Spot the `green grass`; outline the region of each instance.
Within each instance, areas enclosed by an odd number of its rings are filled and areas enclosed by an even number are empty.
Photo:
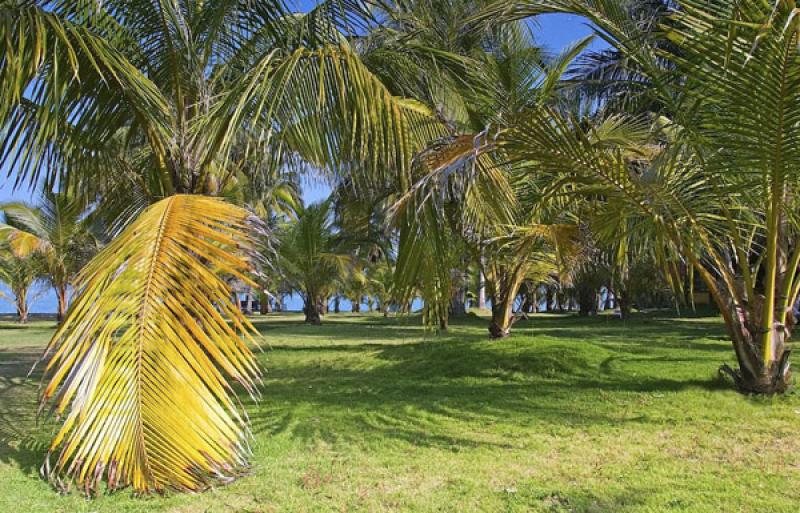
[[[303,326],[298,315],[279,315],[256,321],[266,340],[260,359],[267,373],[260,404],[247,403],[255,435],[252,473],[226,487],[199,494],[136,499],[128,490],[89,501],[76,494],[60,496],[37,475],[53,424],[37,425],[34,412],[38,379],[24,377],[52,331],[52,323],[38,322],[21,330],[8,323],[0,325],[0,511],[19,512],[333,512],[356,511],[473,512],[797,512],[800,504],[800,395],[753,399],[737,394],[715,376],[721,362],[732,362],[733,352],[717,319],[675,319],[644,317],[626,323],[603,317],[588,320],[544,315],[516,326],[513,338],[497,342],[486,340],[485,321],[474,317],[457,323],[447,335],[424,334],[417,319],[397,320],[363,316],[329,316],[322,327]]]

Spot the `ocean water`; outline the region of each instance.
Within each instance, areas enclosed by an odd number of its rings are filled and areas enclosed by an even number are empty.
[[[57,310],[57,300],[54,292],[50,286],[38,285],[29,293],[29,304],[30,312],[36,314],[55,314]],[[16,309],[12,299],[13,297],[8,288],[4,285],[0,285],[0,289],[6,297],[0,298],[0,314],[9,314],[16,313]],[[288,310],[293,311],[302,311],[303,305],[302,298],[298,295],[293,295],[285,297],[285,303]],[[346,312],[351,310],[351,302],[342,298],[340,302],[341,310]],[[420,304],[415,301],[414,308],[419,308]],[[362,311],[366,311],[366,305],[362,305]]]

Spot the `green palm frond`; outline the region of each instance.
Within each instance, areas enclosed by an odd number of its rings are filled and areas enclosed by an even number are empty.
[[[306,302],[316,303],[325,299],[333,292],[333,286],[345,275],[352,260],[350,249],[346,243],[333,229],[333,219],[330,200],[310,205],[298,211],[297,219],[285,225],[279,248],[279,266],[285,279],[293,289],[301,293]]]
[[[35,184],[43,171],[47,182],[51,184],[64,175],[68,167],[94,169],[95,159],[88,158],[98,150],[98,142],[106,140],[124,120],[134,118],[143,128],[152,146],[163,149],[171,117],[165,100],[155,84],[135,66],[110,41],[84,26],[30,2],[8,2],[0,6],[0,25],[5,36],[0,50],[0,118],[3,122],[0,138],[0,163],[17,170],[17,183],[27,180]]]

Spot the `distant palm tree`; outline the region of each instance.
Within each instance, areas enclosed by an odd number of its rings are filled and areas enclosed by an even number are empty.
[[[394,288],[394,269],[392,263],[385,259],[383,259],[369,267],[368,274],[368,288],[371,295],[377,300],[379,311],[386,317],[392,304],[396,302]]]
[[[368,281],[363,269],[362,263],[356,261],[349,266],[348,272],[340,279],[340,283],[338,287],[344,297],[350,301],[351,305],[351,311],[355,313],[361,312],[361,307],[362,303],[369,292]]]
[[[0,204],[0,209],[9,223],[0,225],[0,236],[3,236],[16,256],[21,257],[36,255],[40,257],[44,275],[54,289],[57,297],[57,319],[60,323],[66,314],[68,303],[68,288],[80,269],[98,251],[98,241],[92,232],[92,221],[84,203],[64,193],[45,192],[37,206],[32,206],[22,203],[10,203]]]
[[[297,219],[286,226],[279,245],[279,266],[285,279],[294,291],[299,292],[303,296],[305,321],[311,324],[321,324],[320,315],[323,311],[323,305],[334,291],[338,281],[342,278],[351,259],[350,248],[343,244],[342,240],[333,229],[333,220],[331,204],[328,200],[302,208],[297,214]]]
[[[24,256],[19,256],[5,243],[0,246],[0,281],[8,286],[11,292],[11,297],[0,291],[0,297],[12,303],[16,309],[18,322],[23,323],[28,322],[30,293],[32,288],[42,275],[41,261],[32,255]]]

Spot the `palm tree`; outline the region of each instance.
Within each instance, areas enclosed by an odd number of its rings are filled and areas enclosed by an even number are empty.
[[[0,291],[0,297],[10,302],[15,306],[17,313],[17,321],[23,324],[28,322],[30,294],[32,288],[42,275],[41,261],[33,255],[19,256],[6,242],[0,249],[0,282],[6,284],[10,290],[11,297]]]
[[[566,93],[583,103],[587,110],[603,109],[609,112],[649,113],[656,112],[662,113],[665,106],[653,91],[650,74],[640,68],[638,61],[613,45],[613,37],[600,32],[598,36],[612,45],[601,49],[589,49],[580,56],[569,70]],[[614,14],[619,26],[624,28],[626,38],[646,43],[657,51],[675,52],[676,48],[659,27],[672,22],[670,15],[680,6],[673,0],[639,0],[631,2],[617,2],[618,6]],[[663,67],[664,71],[676,69],[669,59],[658,57],[654,64]]]
[[[489,329],[491,336],[501,337],[509,334],[512,307],[520,286],[525,279],[547,274],[548,262],[555,263],[555,255],[545,247],[558,247],[545,242],[543,225],[552,224],[554,228],[571,221],[544,214],[540,201],[542,195],[529,184],[516,180],[514,166],[498,151],[494,151],[495,126],[510,123],[523,112],[538,105],[560,103],[560,80],[567,67],[586,46],[590,40],[580,41],[555,58],[549,58],[534,44],[530,33],[523,26],[513,25],[508,29],[493,31],[479,53],[471,53],[485,83],[480,87],[471,87],[464,95],[469,99],[466,120],[458,125],[461,133],[436,140],[415,157],[416,180],[395,205],[399,221],[408,225],[401,230],[409,240],[401,242],[398,260],[398,278],[407,298],[410,289],[421,284],[427,307],[436,306],[432,311],[444,327],[449,309],[443,298],[453,289],[452,268],[445,268],[444,261],[462,270],[466,267],[452,251],[460,244],[483,271],[492,300],[493,316]],[[523,243],[515,240],[515,225],[530,234],[540,232]],[[459,22],[468,28],[468,19]]]
[[[55,291],[58,304],[57,309],[57,319],[60,323],[66,314],[68,303],[68,287],[80,269],[97,250],[98,242],[92,232],[92,220],[82,202],[64,193],[44,192],[38,206],[34,207],[21,203],[7,203],[0,206],[9,224],[0,224],[0,235],[5,237],[17,257],[24,257],[35,254],[41,257],[43,272]]]
[[[601,140],[594,136],[590,123],[547,108],[532,110],[499,138],[499,145],[519,159],[535,163],[531,171],[574,183],[579,194],[602,192],[615,215],[608,216],[611,231],[635,217],[651,222],[671,253],[684,260],[705,283],[722,314],[738,360],[738,370],[723,366],[741,391],[769,394],[785,390],[791,378],[787,341],[794,327],[792,308],[800,292],[800,227],[796,219],[800,156],[795,142],[800,136],[800,107],[797,78],[800,74],[799,27],[794,2],[702,2],[683,0],[663,30],[676,49],[665,54],[677,71],[666,71],[658,63],[661,56],[648,42],[627,37],[631,25],[620,14],[618,3],[607,0],[592,2],[550,0],[546,2],[523,1],[496,7],[513,18],[547,12],[572,12],[586,16],[646,75],[653,90],[672,118],[658,118],[644,134],[635,121],[617,115],[618,138]],[[648,151],[642,142],[659,147],[657,152]]]
[[[351,259],[349,248],[342,246],[342,240],[333,229],[333,219],[330,200],[305,207],[299,211],[297,219],[286,227],[279,246],[279,265],[284,277],[291,287],[302,295],[304,303],[305,322],[317,325],[321,324],[320,316],[323,305],[334,291],[337,282],[343,275]]]
[[[486,279],[488,295],[491,301],[492,317],[488,328],[491,338],[500,338],[507,337],[513,324],[518,319],[513,314],[513,306],[522,285],[526,281],[540,283],[548,280],[555,275],[566,275],[566,268],[570,267],[569,261],[572,251],[575,226],[569,225],[520,223],[521,227],[518,231],[504,234],[492,240],[483,246],[484,251],[491,256],[481,267]]]
[[[351,311],[354,313],[361,313],[361,305],[369,291],[369,285],[367,277],[363,271],[361,262],[357,261],[351,263],[349,270],[341,280],[339,287],[343,296],[349,300],[351,304]]]
[[[371,295],[377,300],[379,311],[387,318],[390,306],[395,301],[394,290],[394,270],[390,261],[384,259],[369,268],[368,275],[368,287]]]
[[[8,0],[0,3],[0,25],[5,36],[0,44],[0,165],[14,167],[19,184],[26,181],[86,196],[121,214],[116,239],[77,276],[73,306],[48,348],[48,386],[42,400],[57,398],[55,409],[66,418],[49,451],[57,460],[45,470],[54,483],[77,481],[90,494],[104,476],[112,488],[132,485],[137,492],[201,489],[240,472],[248,454],[246,422],[238,405],[228,397],[231,378],[253,393],[260,375],[246,343],[253,327],[232,304],[224,276],[234,276],[248,283],[246,250],[252,246],[247,212],[206,196],[221,194],[231,187],[243,161],[285,162],[274,155],[290,153],[297,160],[334,172],[355,161],[375,175],[406,169],[417,137],[416,125],[431,131],[430,115],[422,106],[393,96],[365,66],[324,5],[307,15],[290,15],[281,0],[253,2],[234,0],[167,2],[136,0],[93,2]],[[215,306],[230,316],[233,328],[222,322]],[[128,379],[119,394],[118,375]]]

